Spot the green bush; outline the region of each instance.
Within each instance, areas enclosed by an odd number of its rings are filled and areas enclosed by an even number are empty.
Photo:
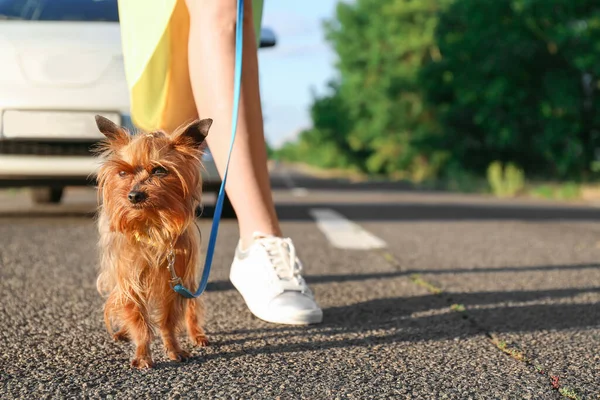
[[[550,186],[546,184],[547,185],[543,185],[537,186],[531,189],[531,193],[533,196],[542,198],[547,199],[553,199],[554,197],[554,189]]]
[[[529,192],[534,196],[549,199],[568,200],[572,200],[580,198],[581,194],[581,187],[578,183],[572,182],[566,182],[568,183],[553,185],[545,184],[533,187]]]
[[[525,183],[525,179],[524,172],[512,163],[510,163],[504,167],[498,160],[490,164],[487,170],[487,175],[488,183],[494,195],[501,197],[511,197],[516,195],[524,189]]]
[[[502,196],[504,192],[504,185],[503,168],[500,162],[497,161],[490,164],[487,171],[487,175],[488,183],[493,193],[498,196]]]
[[[509,163],[505,168],[504,174],[505,188],[506,193],[510,196],[514,196],[523,190],[525,183],[525,176],[524,172],[513,164]]]
[[[557,191],[557,198],[561,200],[571,200],[579,198],[581,194],[581,187],[577,183],[570,182],[560,185]]]
[[[478,193],[487,191],[486,183],[484,179],[470,172],[466,171],[457,164],[455,162],[447,165],[444,172],[444,176],[442,188],[447,190],[470,193]]]

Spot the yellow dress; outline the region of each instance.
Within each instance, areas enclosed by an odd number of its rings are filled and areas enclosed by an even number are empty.
[[[162,129],[169,132],[185,122],[197,118],[198,115],[192,92],[188,67],[188,51],[189,15],[185,0],[119,0],[119,16],[126,77],[129,89],[132,121],[138,127],[147,131]],[[252,1],[257,40],[259,40],[263,5],[263,0],[245,0]]]

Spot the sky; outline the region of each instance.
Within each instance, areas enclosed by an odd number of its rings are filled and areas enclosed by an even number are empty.
[[[337,0],[315,0],[287,1],[265,0],[263,14],[263,27],[269,27],[275,32],[277,39],[277,46],[259,50],[260,87],[265,121],[265,134],[270,146],[278,147],[286,141],[294,138],[301,130],[311,126],[309,110],[312,99],[311,90],[321,93],[325,92],[327,83],[335,76],[335,55],[324,38],[322,21],[333,17]]]

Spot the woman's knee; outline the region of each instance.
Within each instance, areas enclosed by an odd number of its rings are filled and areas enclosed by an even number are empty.
[[[201,18],[199,17],[207,18],[216,22],[228,22],[235,21],[236,17],[236,7],[237,3],[236,0],[185,0],[191,19]]]

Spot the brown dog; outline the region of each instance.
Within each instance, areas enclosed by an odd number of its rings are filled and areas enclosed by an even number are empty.
[[[209,344],[203,328],[204,307],[200,299],[187,299],[172,291],[168,259],[174,259],[174,271],[186,287],[194,291],[197,282],[197,265],[201,238],[194,221],[196,208],[200,201],[202,185],[200,170],[201,146],[212,123],[211,119],[198,120],[178,129],[170,135],[160,131],[130,135],[128,131],[105,118],[96,116],[97,127],[107,137],[98,148],[101,164],[98,174],[98,190],[102,203],[99,213],[98,227],[100,234],[101,265],[97,284],[99,292],[107,297],[104,309],[105,322],[108,330],[116,340],[133,340],[137,349],[131,365],[138,368],[149,368],[153,366],[150,345],[154,331],[159,330],[168,358],[181,362],[190,356],[178,345],[177,334],[183,325],[184,315],[189,337],[194,345],[203,346]]]

